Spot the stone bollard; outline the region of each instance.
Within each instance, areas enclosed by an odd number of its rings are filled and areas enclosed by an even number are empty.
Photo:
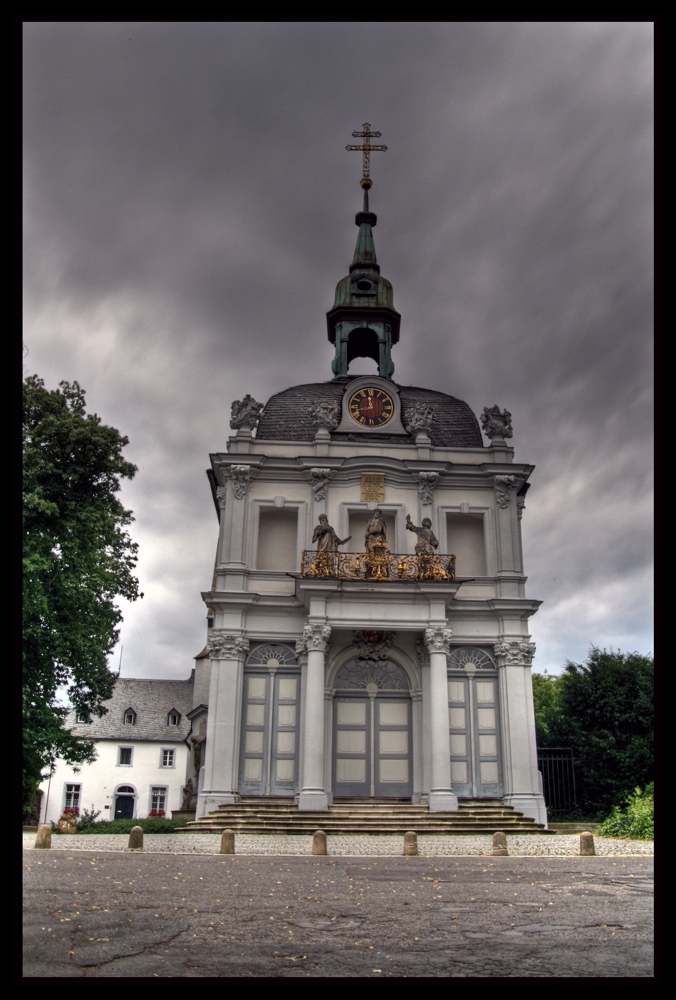
[[[418,856],[418,851],[417,832],[410,831],[405,833],[404,840],[404,847],[403,856]]]
[[[220,854],[235,854],[235,835],[234,831],[230,829],[227,829],[223,831],[221,839]]]
[[[130,833],[127,850],[132,851],[143,851],[143,830],[141,826],[136,826],[131,829]]]
[[[492,852],[493,856],[508,856],[507,843],[506,836],[504,832],[499,831],[494,833],[493,838],[493,848]]]
[[[594,838],[592,833],[588,832],[583,832],[580,836],[580,856],[595,856]]]
[[[43,824],[38,827],[34,848],[37,849],[51,849],[51,839],[52,833],[51,826],[47,824]]]
[[[312,855],[327,855],[327,837],[325,832],[321,830],[317,830],[313,835],[312,846]]]

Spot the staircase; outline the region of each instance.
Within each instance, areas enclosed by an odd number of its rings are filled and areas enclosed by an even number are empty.
[[[499,830],[509,834],[546,834],[544,826],[496,800],[460,800],[458,811],[453,813],[431,813],[426,806],[397,801],[353,799],[335,801],[326,812],[299,812],[292,799],[248,798],[237,804],[224,805],[182,828],[177,828],[176,833],[217,833],[229,828],[238,833],[263,834],[312,834],[318,829],[334,834],[402,834],[410,830],[422,834],[491,834]]]

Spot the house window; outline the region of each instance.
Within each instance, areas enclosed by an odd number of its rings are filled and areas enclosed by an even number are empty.
[[[168,719],[168,725],[173,726],[178,726],[180,719],[180,714],[176,710],[172,710],[169,714]]]
[[[135,725],[136,719],[136,714],[132,708],[128,708],[124,714],[124,724],[132,726]]]
[[[132,766],[132,754],[133,748],[129,747],[119,747],[119,758],[118,762],[119,766]]]
[[[73,809],[71,810],[79,809],[81,784],[66,784],[65,803],[64,809]]]
[[[151,787],[151,815],[164,815],[166,808],[166,797],[167,791],[166,787]]]
[[[161,767],[166,768],[174,768],[174,761],[175,749],[162,749],[161,754]]]

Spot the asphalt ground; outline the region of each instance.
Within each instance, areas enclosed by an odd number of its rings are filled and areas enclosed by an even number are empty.
[[[653,857],[313,857],[172,855],[28,850],[24,852],[24,977],[612,977],[653,977]]]

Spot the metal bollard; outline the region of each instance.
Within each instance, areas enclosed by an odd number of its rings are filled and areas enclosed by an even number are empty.
[[[506,836],[504,832],[498,831],[493,834],[493,848],[492,852],[493,856],[507,856],[508,854]]]
[[[51,826],[47,824],[43,824],[38,827],[34,848],[37,849],[51,849],[51,839],[52,833]]]
[[[326,834],[323,830],[318,830],[313,834],[312,847],[312,855],[327,855],[327,839]]]
[[[405,833],[404,838],[404,847],[403,856],[418,856],[419,852],[418,849],[417,832],[410,831]]]
[[[223,831],[221,839],[220,854],[235,854],[235,835],[234,831],[230,829],[227,829]]]
[[[580,836],[580,856],[595,856],[595,851],[594,838],[592,832],[583,832]]]
[[[131,829],[130,833],[127,850],[132,851],[143,851],[143,830],[141,826],[136,826]]]

